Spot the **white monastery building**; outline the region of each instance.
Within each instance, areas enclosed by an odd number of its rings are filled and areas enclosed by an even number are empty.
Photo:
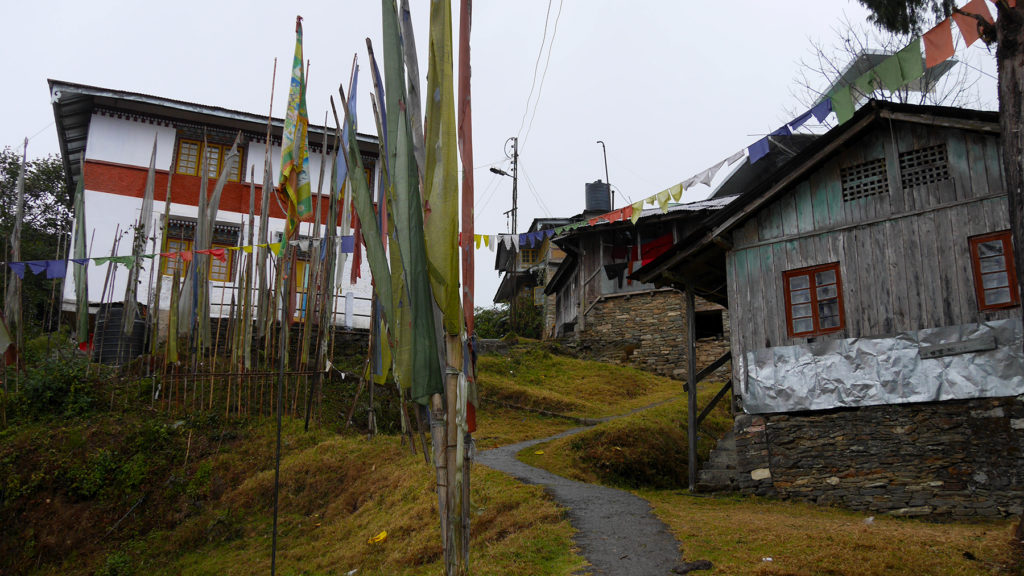
[[[268,207],[261,206],[265,156],[267,117],[213,106],[184,102],[155,96],[50,80],[49,87],[65,172],[72,191],[84,179],[86,236],[90,258],[109,256],[119,236],[117,256],[132,254],[132,229],[140,216],[154,138],[157,143],[152,237],[144,253],[190,251],[198,213],[201,153],[208,161],[208,190],[212,192],[224,161],[238,133],[242,132],[239,160],[229,167],[229,179],[221,195],[212,248],[248,246],[250,195],[254,189],[255,220],[254,238],[258,239],[260,215],[264,208],[269,210],[268,242],[279,242],[285,227],[285,213],[272,191]],[[335,290],[333,324],[350,328],[369,329],[371,308],[371,277],[364,251],[356,283],[351,283],[352,254],[346,263],[343,280]],[[230,250],[224,263],[210,257],[210,302],[212,317],[226,317],[241,285],[243,250]],[[124,266],[118,266],[108,275],[109,264],[88,263],[90,309],[95,312],[100,303],[123,301],[128,275]],[[169,308],[171,275],[181,260],[166,260],[159,271],[158,259],[145,259],[137,299],[142,305],[150,301],[157,282],[163,282],[158,310],[164,313]],[[317,188],[324,152],[325,127],[309,125],[310,174],[315,202],[322,202],[322,218],[326,221],[331,166],[326,166],[322,191]],[[358,142],[372,189],[379,175],[377,137],[358,133]],[[283,119],[273,118],[270,144],[275,184],[279,176]],[[75,282],[68,281],[63,288],[63,310],[75,310]],[[161,225],[169,175],[172,171],[169,221],[166,231]],[[313,237],[312,217],[299,226],[300,239]],[[302,277],[308,252],[300,251],[297,277]],[[329,145],[334,139],[334,127],[325,130]]]

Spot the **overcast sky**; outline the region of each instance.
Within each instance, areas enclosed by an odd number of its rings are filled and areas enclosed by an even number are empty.
[[[865,12],[856,1],[748,1],[719,3],[589,0],[476,0],[472,35],[473,107],[477,234],[507,233],[505,213],[511,206],[511,180],[490,173],[490,166],[510,169],[503,150],[508,137],[520,136],[519,232],[537,217],[570,216],[583,210],[585,183],[606,177],[599,139],[607,144],[609,178],[616,191],[616,207],[644,198],[689,177],[736,152],[792,118],[788,113],[800,108],[792,92],[799,59],[809,56],[810,40],[833,43],[833,28],[844,17],[855,24],[865,21]],[[373,131],[365,37],[380,46],[380,5],[373,1],[316,2],[179,0],[172,2],[34,0],[4,5],[2,76],[7,87],[0,96],[5,117],[0,126],[0,146],[20,147],[22,139],[30,136],[29,157],[59,152],[46,78],[149,94],[261,114],[268,110],[273,60],[278,57],[274,115],[282,116],[294,44],[294,15],[304,16],[305,57],[312,62],[307,92],[310,121],[321,124],[339,84],[347,81],[353,54],[357,53],[363,72],[360,83],[360,130]],[[478,251],[476,303],[489,306],[498,282],[490,251]],[[426,74],[428,1],[411,0],[422,74]],[[956,54],[992,75],[995,59],[982,46]],[[996,104],[994,80],[982,74],[978,88],[980,107],[991,108]]]

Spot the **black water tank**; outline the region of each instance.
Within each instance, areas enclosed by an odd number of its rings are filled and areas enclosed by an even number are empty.
[[[610,188],[608,183],[599,180],[585,185],[586,193],[586,199],[585,210],[588,212],[609,212],[611,208]]]
[[[105,364],[116,365],[122,365],[141,355],[145,349],[146,327],[145,320],[136,314],[130,334],[124,335],[122,321],[124,309],[122,303],[108,303],[100,307],[96,318],[93,341],[93,361]]]

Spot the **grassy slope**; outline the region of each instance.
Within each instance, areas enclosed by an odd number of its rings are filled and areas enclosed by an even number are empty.
[[[582,433],[526,449],[518,456],[525,462],[574,479],[632,489],[651,503],[654,510],[678,537],[687,560],[708,559],[715,565],[714,574],[743,575],[814,575],[825,574],[864,575],[1024,574],[1021,547],[1011,542],[1012,521],[936,524],[923,521],[882,517],[868,519],[870,514],[798,503],[730,496],[700,497],[678,489],[665,489],[673,483],[686,485],[686,399],[681,398],[653,408],[604,423]],[[699,460],[703,460],[714,443],[712,438],[732,424],[724,403],[702,424],[698,444]],[[709,383],[698,391],[699,406],[704,407],[719,386]],[[530,370],[544,372],[538,365]]]
[[[0,432],[0,574],[247,574],[266,571],[270,562],[274,436],[272,422],[196,417],[181,421],[143,407],[40,422],[22,422]],[[440,574],[440,552],[432,469],[390,435],[372,440],[320,430],[303,434],[300,421],[285,420],[278,566],[281,574],[342,574],[359,567],[359,574]],[[1012,553],[1007,522],[939,525],[879,518],[868,527],[862,515],[812,506],[737,498],[697,498],[676,490],[639,490],[682,541],[687,559],[711,558],[718,574],[947,574],[1020,573],[1004,567]],[[548,435],[576,426],[572,421],[493,406],[490,398],[586,418],[617,414],[679,396],[680,383],[627,369],[556,356],[541,345],[516,346],[510,355],[481,358],[481,396],[484,400],[476,436],[482,449]],[[571,574],[582,564],[571,548],[572,529],[561,510],[536,486],[524,486],[484,467],[474,467],[472,569],[477,574]],[[671,401],[652,410],[601,425],[572,442],[550,445],[535,463],[587,479],[627,485],[666,448],[649,440],[665,436],[677,447],[685,421],[685,401]],[[114,530],[107,532],[144,493],[147,499]],[[715,432],[723,423],[719,413],[702,428]],[[366,540],[385,529],[388,539],[375,545]],[[646,483],[669,476],[659,467]],[[711,445],[702,437],[702,451]]]

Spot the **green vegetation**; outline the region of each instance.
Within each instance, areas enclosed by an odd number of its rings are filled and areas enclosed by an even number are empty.
[[[151,382],[118,376],[54,347],[33,357],[37,365],[19,378],[19,392],[11,395],[8,425],[0,430],[0,574],[140,575],[265,573],[269,570],[275,430],[272,418],[224,416],[223,409],[167,413],[164,406],[151,407]],[[648,501],[681,540],[686,559],[711,559],[715,574],[1021,574],[1020,553],[1011,543],[1009,522],[940,525],[882,517],[865,524],[866,515],[827,508],[739,497],[694,497],[676,487],[685,481],[686,406],[680,383],[622,367],[575,360],[544,343],[519,342],[504,356],[483,356],[480,361],[481,407],[475,436],[481,449],[547,436],[579,425],[578,420],[607,416],[655,406],[528,452],[523,459],[569,476],[633,489]],[[335,575],[358,569],[358,574],[439,574],[442,564],[433,469],[395,433],[368,439],[358,430],[345,428],[335,413],[304,433],[302,418],[284,419],[278,561],[280,574]],[[563,575],[578,573],[583,563],[572,547],[572,528],[563,512],[538,486],[528,486],[482,466],[475,466],[471,483],[471,567],[474,574]],[[702,457],[730,421],[725,403],[701,425],[700,446]],[[335,382],[324,399],[324,414],[348,408],[355,382]],[[703,407],[716,386],[699,390]],[[377,544],[368,541],[385,530],[388,536]]]
[[[576,480],[626,488],[684,488],[688,482],[687,401],[680,399],[621,418],[608,421],[582,433],[535,446],[520,453],[520,459],[530,464]],[[701,433],[698,438],[698,461],[705,461],[716,440],[732,425],[726,405],[719,405],[702,424]],[[706,403],[720,385],[701,391],[700,398]]]

